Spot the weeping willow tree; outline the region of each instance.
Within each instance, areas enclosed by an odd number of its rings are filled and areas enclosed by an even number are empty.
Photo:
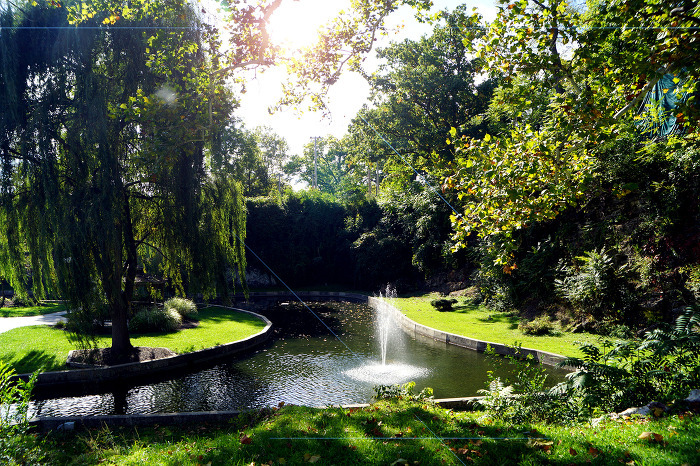
[[[225,176],[214,176],[206,170],[207,142],[219,123],[215,115],[227,115],[234,109],[231,97],[221,86],[210,82],[216,31],[200,23],[191,7],[179,1],[149,2],[149,9],[120,22],[111,12],[92,12],[76,25],[69,4],[27,2],[5,7],[0,16],[0,153],[0,276],[5,276],[18,294],[40,297],[56,294],[71,302],[76,313],[91,317],[99,308],[107,308],[112,322],[112,354],[124,358],[131,348],[127,322],[134,295],[137,267],[147,264],[169,279],[179,292],[201,292],[207,295],[226,292],[226,269],[233,264],[243,277],[244,263],[245,210],[238,183]]]

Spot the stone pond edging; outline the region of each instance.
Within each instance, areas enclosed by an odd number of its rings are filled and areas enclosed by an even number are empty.
[[[271,336],[272,324],[266,317],[248,310],[219,306],[226,309],[234,310],[255,316],[265,323],[265,328],[256,334],[240,340],[196,351],[148,361],[128,363],[104,367],[96,367],[39,373],[36,382],[36,387],[45,390],[55,387],[79,384],[91,386],[103,385],[112,381],[126,382],[131,380],[166,372],[193,368],[202,363],[243,352],[252,348],[266,341]],[[32,374],[19,374],[18,378],[28,379]]]
[[[112,415],[84,416],[56,417],[44,417],[32,419],[29,424],[43,432],[58,430],[73,430],[77,428],[101,428],[105,426],[120,427],[181,425],[208,423],[225,423],[246,411],[229,410],[226,411],[192,412],[152,414]],[[484,397],[467,397],[463,398],[450,398],[433,400],[434,404],[446,409],[463,410],[474,409],[477,405],[477,401]],[[360,403],[338,406],[343,409],[358,409],[369,407],[369,403]]]
[[[496,354],[507,356],[516,356],[516,349],[508,345],[478,340],[460,335],[442,331],[417,323],[410,319],[388,301],[385,299],[373,297],[368,297],[368,304],[376,309],[380,302],[393,311],[393,316],[395,320],[404,331],[412,336],[420,336],[430,338],[434,340],[462,347],[479,352],[485,352],[488,347],[492,347]],[[534,349],[526,348],[519,348],[518,356],[530,356],[539,363],[551,366],[557,366],[567,358],[565,356]]]

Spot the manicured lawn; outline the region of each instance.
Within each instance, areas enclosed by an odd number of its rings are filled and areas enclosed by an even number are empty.
[[[250,314],[216,307],[209,307],[199,311],[199,327],[166,334],[156,334],[132,335],[131,341],[134,346],[153,347],[165,347],[179,353],[193,351],[239,340],[255,334],[262,330],[265,326],[263,322]],[[17,373],[33,372],[42,368],[45,371],[66,370],[65,361],[69,351],[76,347],[68,340],[68,332],[44,326],[34,326],[14,329],[0,334],[0,358],[12,365]],[[106,335],[97,337],[98,347],[108,347],[111,343],[110,337]]]
[[[20,317],[42,315],[56,312],[65,311],[65,306],[61,303],[43,303],[37,306],[22,307],[16,308],[10,308],[6,307],[0,308],[0,317]]]
[[[286,405],[280,409],[248,412],[226,424],[172,427],[106,428],[71,434],[50,434],[42,448],[47,451],[46,463],[56,465],[110,464],[207,465],[270,465],[315,463],[321,465],[456,465],[465,464],[488,465],[590,464],[597,465],[624,464],[633,465],[696,464],[700,447],[700,417],[688,414],[653,420],[608,421],[595,428],[585,424],[566,426],[535,424],[513,425],[494,420],[480,412],[455,412],[435,407],[429,404],[391,401],[378,403],[363,409],[329,408],[325,410]],[[644,432],[652,432],[651,440],[642,437]]]
[[[394,303],[407,317],[416,322],[439,330],[485,341],[510,345],[519,345],[525,348],[530,348],[568,356],[579,357],[583,355],[578,348],[578,342],[599,344],[601,336],[583,333],[569,333],[563,332],[559,335],[533,336],[523,334],[518,328],[518,318],[477,306],[465,305],[461,303],[456,304],[453,312],[438,312],[430,305],[430,301],[435,296],[421,296],[423,297],[396,298]]]

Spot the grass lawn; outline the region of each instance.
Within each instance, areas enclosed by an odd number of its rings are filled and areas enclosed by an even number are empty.
[[[696,464],[700,447],[700,417],[688,413],[655,420],[608,421],[595,428],[585,424],[566,426],[533,423],[520,425],[507,424],[490,418],[481,412],[455,412],[420,403],[393,401],[377,403],[362,409],[331,408],[319,409],[292,406],[246,413],[226,424],[171,427],[105,428],[67,434],[53,433],[40,446],[46,453],[45,463],[55,465],[109,464],[114,465],[270,465],[315,463],[321,465],[458,465],[462,464],[491,465],[588,464],[669,465]],[[642,435],[646,431],[658,436]]]
[[[61,303],[42,303],[37,306],[10,308],[6,307],[0,308],[0,317],[20,317],[41,315],[63,311],[67,308]]]
[[[215,307],[208,307],[199,311],[199,324],[197,328],[182,330],[173,333],[143,334],[133,334],[131,340],[133,346],[152,347],[165,347],[179,353],[193,351],[239,340],[255,334],[264,329],[264,322],[247,313]],[[33,326],[17,328],[0,334],[0,359],[10,364],[17,373],[26,373],[38,370],[43,367],[43,371],[66,370],[65,361],[70,350],[75,349],[75,345],[69,341],[67,332],[46,326]],[[107,347],[111,345],[111,336],[98,336],[97,342],[99,347]]]
[[[494,311],[478,306],[465,305],[461,301],[454,306],[455,312],[438,312],[430,304],[430,300],[436,296],[420,296],[422,297],[396,298],[394,303],[407,317],[416,322],[439,330],[489,342],[520,346],[568,356],[579,357],[583,355],[579,350],[577,342],[599,344],[601,336],[584,333],[572,333],[562,332],[558,335],[535,336],[523,334],[518,328],[518,317],[512,316]]]

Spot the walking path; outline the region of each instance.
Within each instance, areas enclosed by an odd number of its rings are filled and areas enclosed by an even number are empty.
[[[18,327],[38,325],[54,325],[61,320],[65,320],[64,317],[67,312],[65,310],[60,312],[52,313],[43,315],[23,317],[0,317],[0,333],[2,333]]]

